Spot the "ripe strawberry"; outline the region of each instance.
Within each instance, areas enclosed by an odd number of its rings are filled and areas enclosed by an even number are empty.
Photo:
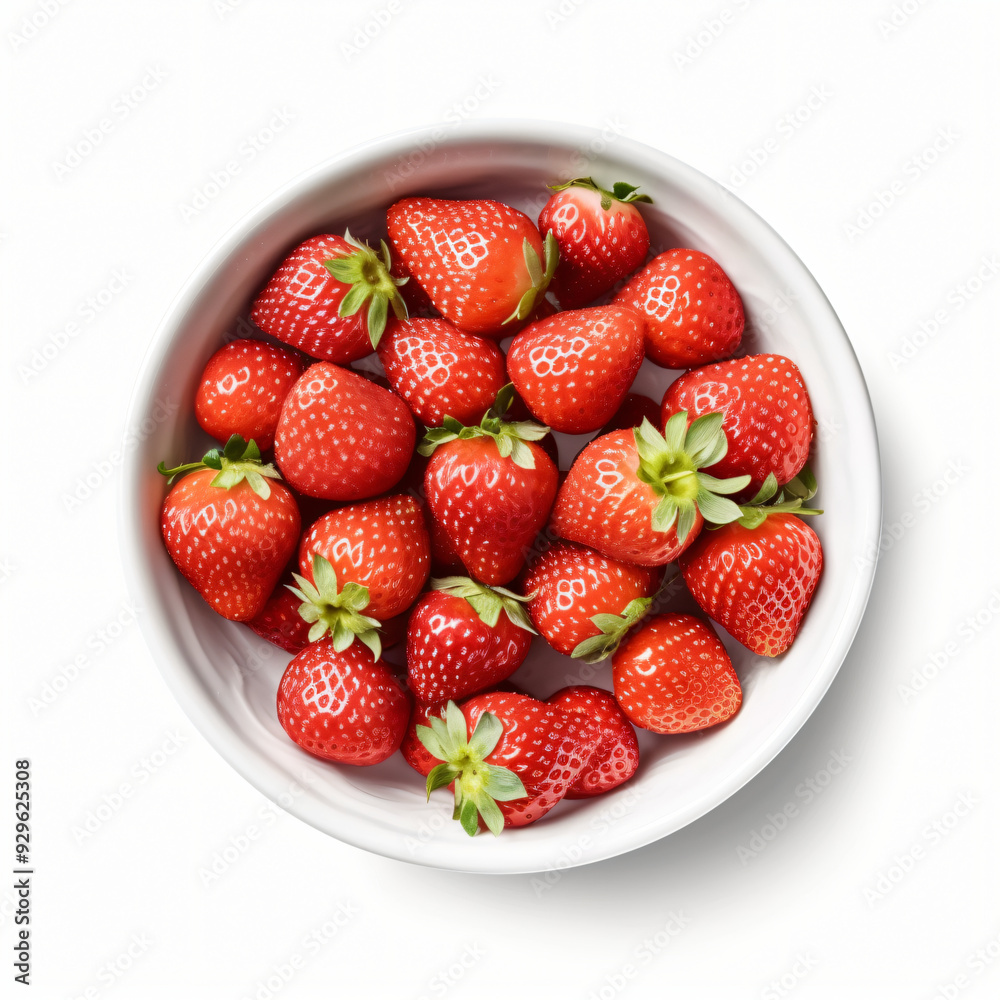
[[[226,441],[235,433],[247,440],[254,440],[260,450],[272,448],[275,429],[285,396],[308,365],[300,354],[256,340],[240,339],[225,345],[210,358],[202,374],[195,398],[195,415],[202,428],[219,440]]]
[[[629,629],[646,611],[663,575],[661,569],[635,566],[606,557],[584,546],[558,540],[534,561],[525,577],[524,590],[531,595],[527,608],[533,624],[553,648],[563,654],[581,657],[590,662],[596,662],[610,655]]]
[[[404,402],[395,394],[350,371],[322,361],[309,367],[292,387],[283,405],[275,436],[275,460],[287,480],[299,491],[310,496],[345,501],[364,499],[389,490],[402,478],[410,461],[416,437],[414,421]]]
[[[740,684],[725,648],[709,625],[692,616],[681,614],[665,614],[652,617],[628,638],[613,657],[613,680],[615,697],[628,718],[636,725],[654,732],[671,734],[692,732],[727,720],[739,709],[742,698]]]
[[[478,427],[465,427],[447,418],[443,427],[429,430],[418,450],[431,457],[424,477],[428,507],[469,572],[475,579],[492,586],[507,583],[515,577],[524,564],[526,551],[547,519],[557,490],[558,470],[537,442],[548,430],[530,422],[506,423],[502,418],[512,399],[512,388],[508,386],[498,395],[497,402]]]
[[[799,368],[787,358],[777,355],[755,355],[727,361],[687,372],[671,384],[663,398],[662,420],[684,409],[692,419],[711,411],[723,413],[723,428],[729,445],[727,453],[709,471],[716,476],[750,475],[754,488],[761,487],[769,474],[774,474],[779,485],[789,482],[801,471],[807,460],[813,435],[813,417],[810,399]]]
[[[442,315],[466,332],[500,338],[514,332],[504,324],[525,319],[544,295],[559,257],[554,238],[544,242],[532,222],[526,215],[500,202],[485,200],[457,201],[420,197],[404,199],[390,206],[387,216],[388,233],[396,253]]]
[[[794,640],[822,573],[823,555],[820,540],[811,527],[790,512],[769,513],[754,527],[745,527],[745,519],[704,534],[679,561],[685,582],[702,609],[747,648],[761,656],[776,656],[784,652]]]
[[[498,392],[507,382],[504,356],[495,343],[461,331],[446,319],[412,319],[405,323],[390,320],[378,348],[378,355],[393,389],[405,399],[415,417],[426,426],[440,426],[446,414],[465,424],[477,424],[493,403]]]
[[[267,480],[280,478],[274,468],[260,463],[260,453],[255,444],[233,435],[222,451],[213,448],[202,461],[167,470],[162,462],[157,469],[172,482],[178,476],[184,476],[168,493],[161,510],[161,529],[168,552],[180,571],[217,613],[230,620],[245,621],[253,618],[263,609],[295,548],[301,526],[299,513],[291,492],[281,483]]]
[[[598,433],[596,438],[615,430],[625,430],[640,426],[644,419],[648,419],[654,426],[660,423],[660,405],[649,397],[641,394],[627,393],[618,409]]]
[[[389,272],[391,263],[387,246],[383,240],[381,256],[346,232],[344,237],[328,234],[313,237],[295,248],[279,267],[252,305],[251,319],[265,332],[319,359],[344,364],[370,354],[377,344],[385,325],[390,304],[397,318],[406,319],[407,311],[398,287],[406,279],[395,279]]]
[[[325,514],[304,532],[299,547],[299,568],[303,577],[314,583],[313,566],[314,556],[318,554],[328,561],[342,584],[355,584],[367,591],[368,603],[363,608],[365,614],[383,622],[405,611],[412,605],[428,578],[430,567],[430,539],[421,505],[411,496],[397,494],[342,507]]]
[[[411,710],[408,726],[399,750],[409,765],[425,777],[441,762],[424,747],[417,733],[417,726],[430,727],[430,716],[444,717],[447,701],[433,702],[429,703],[415,700]]]
[[[422,596],[413,609],[409,621],[406,652],[409,687],[421,702],[436,702],[464,698],[504,680],[517,670],[527,655],[534,631],[521,604],[525,599],[502,588],[494,590],[463,577],[449,577],[431,582],[434,590]]]
[[[636,186],[621,182],[616,183],[611,191],[603,190],[589,177],[551,186],[554,192],[539,215],[539,229],[543,237],[552,231],[558,245],[560,262],[550,287],[564,309],[576,309],[592,301],[641,265],[649,248],[650,238],[644,221],[635,203],[652,201],[647,195],[636,194]]]
[[[611,305],[564,312],[526,326],[514,339],[508,352],[507,365],[511,380],[533,416],[556,431],[574,434],[596,430],[613,416],[635,378],[643,359],[642,321],[633,310]]]
[[[293,654],[299,652],[309,644],[308,634],[310,630],[310,623],[301,617],[298,610],[303,601],[289,589],[293,582],[293,576],[289,573],[276,587],[260,612],[245,624],[262,638]]]
[[[686,416],[677,416],[668,423],[662,437],[648,421],[632,431],[616,431],[592,441],[578,455],[556,498],[551,523],[561,537],[584,544],[611,558],[643,566],[658,566],[673,561],[695,538],[705,520],[720,524],[742,516],[739,507],[719,494],[736,492],[746,486],[749,478],[719,480],[701,471],[725,453],[726,443],[721,414],[709,414],[687,427]]]
[[[698,251],[677,248],[658,255],[616,294],[614,302],[636,309],[645,319],[646,357],[661,367],[679,369],[702,365],[733,355],[740,342],[744,326],[744,312],[740,296],[723,270],[711,257]]]
[[[639,763],[639,747],[634,729],[614,697],[609,692],[590,686],[579,685],[563,688],[546,700],[548,704],[583,715],[596,725],[599,731],[599,741],[592,755],[566,794],[567,799],[585,798],[604,793],[627,781],[637,770]]]
[[[416,733],[427,750],[442,762],[427,775],[427,796],[435,789],[455,783],[455,816],[469,835],[475,835],[481,825],[498,835],[503,828],[523,826],[540,818],[562,799],[595,750],[599,736],[597,727],[579,713],[571,713],[521,694],[494,692],[473,696],[460,707],[449,701],[444,718],[429,716],[430,727],[417,726]]]
[[[284,672],[277,690],[277,713],[280,724],[295,743],[315,756],[345,764],[370,765],[385,761],[399,746],[405,733],[410,710],[410,697],[385,663],[359,642],[338,653],[328,636],[312,643],[294,657]]]

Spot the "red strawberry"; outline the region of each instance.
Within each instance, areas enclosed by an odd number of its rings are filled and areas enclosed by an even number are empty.
[[[274,433],[285,396],[308,365],[306,360],[297,353],[254,340],[242,339],[227,344],[211,357],[202,374],[195,398],[195,415],[201,427],[218,440],[226,441],[235,433],[247,440],[254,440],[260,450],[267,450],[273,445]]]
[[[358,642],[337,653],[331,638],[324,638],[309,645],[291,660],[283,674],[277,690],[277,711],[279,722],[293,741],[315,756],[345,764],[370,765],[386,760],[399,747],[406,730],[410,707],[408,694],[383,661],[375,657],[370,649]]]
[[[397,254],[443,316],[465,331],[499,338],[514,332],[504,324],[525,319],[544,294],[555,268],[558,256],[554,239],[544,243],[530,218],[501,202],[486,200],[457,201],[420,197],[403,199],[389,208],[387,217],[388,233]]]
[[[684,409],[692,419],[711,411],[723,412],[723,427],[728,443],[728,452],[708,471],[717,476],[750,475],[754,487],[760,487],[772,472],[780,486],[788,482],[801,471],[807,460],[813,435],[813,417],[810,399],[799,368],[787,358],[777,355],[755,355],[728,361],[687,372],[671,384],[663,398],[662,420]]]
[[[346,501],[364,499],[389,490],[402,478],[410,462],[416,437],[414,421],[404,402],[395,394],[350,371],[322,361],[309,367],[294,385],[284,401],[275,436],[275,460],[287,480],[300,492],[317,497]]]
[[[747,477],[720,481],[699,471],[725,454],[726,440],[721,428],[721,413],[703,417],[687,429],[686,417],[679,416],[668,424],[662,437],[648,421],[632,431],[616,431],[592,441],[580,452],[559,491],[553,510],[551,525],[562,537],[584,544],[611,558],[643,566],[663,565],[675,559],[700,531],[704,519],[720,524],[742,515],[735,503],[717,494],[734,492],[747,486]]]
[[[363,611],[381,622],[400,614],[411,606],[428,578],[430,567],[430,540],[422,508],[414,498],[401,493],[339,508],[324,515],[304,532],[299,547],[299,568],[303,577],[314,583],[313,567],[314,555],[319,554],[328,561],[342,585],[352,583],[366,589],[369,600]]]
[[[632,777],[639,765],[639,746],[634,729],[614,697],[606,691],[590,686],[578,685],[564,688],[547,699],[548,704],[583,715],[596,725],[600,734],[596,749],[566,794],[567,799],[587,798],[611,790]]]
[[[281,482],[268,482],[279,477],[273,467],[260,464],[257,446],[235,435],[227,442],[223,452],[213,448],[202,461],[167,470],[162,462],[158,470],[171,481],[180,474],[184,477],[170,490],[162,506],[161,529],[168,552],[180,571],[217,613],[230,620],[245,621],[253,618],[263,609],[296,546],[300,530],[300,516],[291,492]]]
[[[420,447],[421,454],[431,454],[424,479],[428,506],[472,577],[492,586],[512,581],[524,564],[525,554],[547,518],[557,491],[558,470],[543,449],[535,442],[548,430],[530,422],[506,423],[502,419],[512,396],[512,389],[506,387],[479,427],[465,427],[447,418],[443,428],[429,430]]]
[[[596,436],[601,436],[615,430],[622,430],[640,426],[644,419],[648,419],[652,424],[657,425],[660,420],[660,405],[649,397],[639,394],[627,393],[618,409]]]
[[[478,423],[493,403],[499,391],[507,382],[504,356],[495,343],[463,332],[445,319],[412,319],[406,323],[390,320],[378,348],[378,355],[393,389],[404,398],[417,419],[427,426],[440,426],[445,415],[449,415],[465,425]]]
[[[704,533],[680,560],[685,583],[704,611],[751,651],[764,656],[777,656],[786,650],[795,638],[822,572],[823,556],[820,540],[811,527],[792,513],[768,513],[756,527],[748,528],[741,522],[728,524],[716,531]]]
[[[416,733],[430,753],[442,762],[427,775],[427,793],[455,782],[455,814],[468,834],[474,835],[482,824],[497,836],[504,827],[521,827],[539,819],[563,797],[594,752],[599,738],[598,728],[578,713],[571,713],[521,694],[494,692],[474,696],[460,707],[449,701],[444,719],[430,717],[431,728],[419,726]]]
[[[698,251],[678,248],[660,254],[616,294],[614,302],[636,309],[645,319],[646,357],[661,367],[680,369],[706,364],[733,355],[740,342],[744,326],[744,313],[741,299],[725,272],[711,257]]]
[[[636,186],[617,182],[611,191],[603,190],[588,177],[551,186],[556,193],[551,196],[539,216],[539,229],[543,237],[552,231],[558,245],[560,261],[550,286],[564,309],[576,309],[592,301],[641,265],[649,248],[650,239],[644,220],[635,206],[635,202],[652,202],[648,196],[636,194]]]
[[[460,576],[433,581],[434,589],[420,598],[409,618],[406,653],[409,687],[421,702],[436,702],[463,698],[505,680],[522,664],[529,650],[534,631],[520,603],[525,600],[504,589],[492,590]]]
[[[288,588],[293,582],[292,574],[288,574],[276,587],[261,611],[253,618],[246,622],[247,626],[262,638],[293,654],[299,652],[309,644],[308,634],[311,626],[298,612],[303,601]]]
[[[742,698],[740,684],[725,648],[709,625],[692,616],[681,614],[663,614],[651,618],[627,639],[613,657],[614,694],[623,711],[634,724],[657,733],[671,734],[692,732],[727,720],[739,709]]]
[[[534,417],[557,431],[574,434],[596,430],[612,417],[624,398],[642,363],[643,337],[641,320],[633,310],[611,305],[563,312],[525,327],[514,339],[508,352],[507,367],[514,386]]]
[[[400,751],[407,763],[425,777],[441,762],[424,747],[417,734],[417,726],[430,727],[430,716],[444,717],[447,701],[428,703],[416,700],[412,706],[408,726],[400,747]]]
[[[344,238],[329,234],[316,236],[299,245],[282,263],[253,304],[251,318],[262,330],[316,358],[343,364],[370,354],[382,333],[390,304],[397,317],[405,319],[408,312],[397,288],[401,280],[392,278],[388,249],[383,240],[381,257],[364,244],[352,238],[348,231]]]
[[[596,662],[609,656],[628,630],[645,612],[660,582],[662,570],[631,565],[606,557],[584,546],[559,540],[534,561],[525,578],[524,591],[532,595],[527,606],[532,622],[553,648],[566,655],[574,655]]]

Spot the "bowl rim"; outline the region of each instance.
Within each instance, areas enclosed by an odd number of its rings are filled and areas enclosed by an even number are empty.
[[[867,428],[861,446],[867,454],[854,454],[854,461],[867,470],[863,544],[875,555],[860,569],[834,645],[825,658],[830,667],[815,674],[797,702],[753,757],[733,769],[723,789],[713,784],[711,792],[690,803],[678,821],[646,823],[574,863],[590,864],[645,846],[697,820],[733,795],[769,764],[804,725],[832,683],[846,657],[864,614],[875,576],[882,523],[882,488],[877,431],[870,394],[856,353],[831,303],[803,261],[765,220],[719,182],[669,154],[619,134],[613,138],[615,150],[649,170],[662,173],[706,202],[723,200],[741,232],[784,272],[798,272],[797,303],[805,318],[822,317],[822,326],[839,331],[837,348],[845,365],[852,366],[861,392],[851,399]],[[158,373],[185,318],[222,263],[281,207],[329,185],[339,169],[353,171],[407,155],[425,143],[444,150],[480,143],[590,148],[605,134],[596,128],[545,119],[468,119],[458,127],[439,124],[404,130],[357,144],[296,175],[236,222],[206,253],[169,304],[148,345],[135,380],[124,427],[136,426],[154,392]],[[262,752],[251,760],[244,745],[205,696],[195,671],[183,669],[164,606],[158,600],[153,568],[143,557],[143,523],[138,502],[146,460],[140,448],[126,453],[119,488],[119,551],[128,588],[143,609],[140,623],[145,640],[165,681],[194,727],[243,778],[277,804],[288,778]],[[455,864],[425,855],[406,855],[400,837],[365,837],[356,829],[332,831],[325,819],[326,810],[305,795],[283,809],[340,841],[385,857],[436,868],[484,874],[524,874],[553,868],[531,859],[529,851],[509,852],[501,858],[482,852],[483,865]]]

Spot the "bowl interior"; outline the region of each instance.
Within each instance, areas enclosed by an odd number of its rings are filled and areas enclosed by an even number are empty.
[[[153,341],[133,398],[130,422],[145,442],[129,455],[123,482],[122,550],[130,582],[145,611],[141,624],[161,669],[191,720],[241,774],[287,810],[345,842],[391,857],[450,869],[489,872],[523,872],[594,861],[643,845],[689,823],[727,798],[762,768],[798,730],[819,701],[843,660],[861,618],[873,575],[880,520],[879,470],[874,424],[863,378],[838,318],[802,263],[760,218],[714,182],[662,153],[620,138],[610,143],[597,132],[545,123],[484,123],[448,136],[444,129],[406,134],[356,149],[290,184],[232,232],[206,259],[177,299]],[[274,693],[289,656],[243,627],[217,617],[174,569],[159,538],[159,508],[166,490],[155,461],[201,455],[209,442],[192,417],[195,386],[206,359],[228,338],[259,334],[245,319],[253,295],[292,246],[317,232],[350,232],[373,242],[383,236],[385,207],[410,194],[499,198],[537,218],[549,182],[590,173],[606,184],[621,179],[639,184],[655,201],[643,207],[655,249],[689,245],[715,257],[735,282],[745,304],[749,326],[740,353],[776,352],[792,357],[804,374],[819,425],[812,464],[826,514],[812,521],[824,544],[825,572],[798,638],[788,653],[771,661],[754,656],[721,632],[744,688],[744,707],[730,723],[687,737],[660,737],[641,732],[642,765],[633,781],[596,801],[563,802],[542,822],[497,838],[468,838],[452,820],[446,792],[426,803],[422,780],[398,755],[376,768],[351,768],[311,759],[288,740],[275,718]],[[610,665],[588,666],[556,654],[539,639],[515,679],[541,698],[570,682],[610,687]],[[676,374],[644,362],[634,389],[659,399]],[[559,437],[562,468],[590,436]]]

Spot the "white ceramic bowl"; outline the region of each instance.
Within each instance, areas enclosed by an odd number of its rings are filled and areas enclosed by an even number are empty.
[[[877,435],[863,376],[838,318],[805,266],[765,222],[715,182],[658,150],[582,128],[545,122],[493,121],[404,133],[351,150],[290,183],[240,224],[210,253],[180,293],[150,345],[132,402],[128,426],[143,429],[144,448],[130,452],[123,477],[122,551],[130,586],[144,610],[141,621],[147,642],[171,688],[193,723],[241,775],[285,809],[340,840],[388,857],[454,870],[499,873],[540,871],[596,861],[645,845],[690,823],[732,795],[770,761],[806,721],[830,685],[855,635],[869,595],[881,520]],[[375,239],[384,232],[384,209],[406,195],[483,196],[506,201],[536,217],[549,182],[581,175],[637,184],[655,200],[642,208],[656,247],[691,246],[719,260],[742,295],[749,321],[743,353],[774,351],[792,357],[804,373],[820,428],[813,462],[826,514],[812,520],[824,543],[825,572],[798,638],[788,653],[773,662],[756,657],[725,637],[745,692],[742,709],[730,723],[688,737],[659,737],[643,732],[640,773],[622,788],[592,801],[561,802],[544,820],[528,828],[469,839],[452,820],[446,791],[425,802],[422,779],[398,756],[371,769],[331,765],[308,756],[289,741],[276,720],[274,694],[288,655],[213,613],[172,567],[161,540],[157,516],[166,489],[155,462],[189,460],[202,454],[206,440],[193,418],[193,392],[204,363],[226,336],[246,335],[245,314],[255,291],[292,246],[315,233],[344,231]],[[528,663],[516,677],[540,698],[575,680],[610,687],[609,666],[591,668],[556,654],[537,639]],[[636,385],[658,398],[675,374],[646,363]],[[561,441],[563,467],[585,437]]]

